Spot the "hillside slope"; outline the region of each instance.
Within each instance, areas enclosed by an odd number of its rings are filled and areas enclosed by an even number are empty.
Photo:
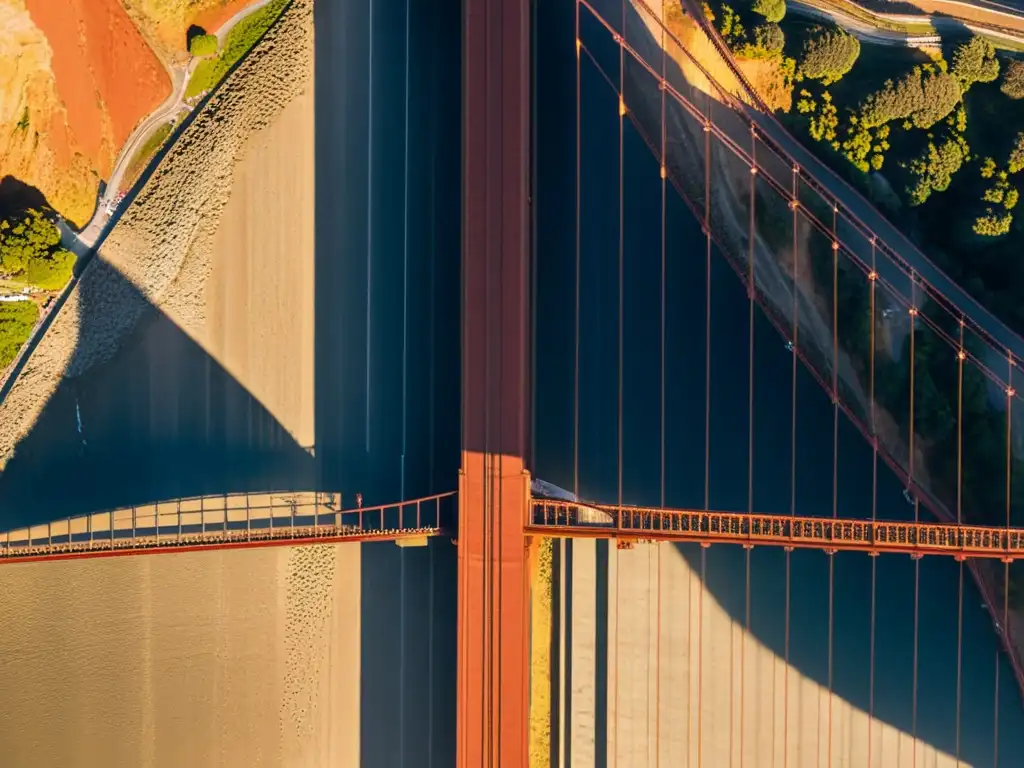
[[[0,123],[0,180],[8,176],[40,191],[54,208],[75,224],[83,224],[93,213],[99,182],[109,174],[118,153],[135,126],[171,94],[172,84],[166,68],[186,61],[186,33],[192,23],[214,30],[255,0],[0,0]]]
[[[161,58],[170,63],[179,63],[187,59],[187,34],[190,26],[196,25],[211,33],[239,11],[252,4],[257,0],[121,0],[126,11]]]
[[[39,189],[52,206],[78,225],[92,214],[98,183],[110,169],[118,151],[136,124],[170,95],[171,85],[168,73],[117,0],[0,0],[0,26],[5,32],[0,41],[0,174]]]

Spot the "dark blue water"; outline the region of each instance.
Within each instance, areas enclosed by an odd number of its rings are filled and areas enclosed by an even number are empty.
[[[749,305],[744,288],[719,254],[713,253],[711,268],[710,445],[705,455],[705,395],[706,241],[688,208],[669,185],[666,200],[666,231],[662,261],[662,188],[657,160],[628,120],[624,122],[622,282],[620,286],[619,217],[619,123],[616,94],[585,56],[581,72],[581,204],[579,338],[579,430],[574,437],[573,412],[576,330],[575,156],[576,97],[573,2],[541,4],[538,32],[538,177],[536,473],[572,489],[574,448],[578,453],[579,494],[600,501],[702,508],[706,490],[711,508],[742,511],[748,508]],[[872,590],[872,558],[855,552],[836,555],[830,596],[828,556],[819,552],[796,552],[791,557],[790,662],[795,668],[863,710],[869,708],[872,591],[876,602],[874,716],[951,754],[956,753],[958,592],[963,577],[963,687],[960,711],[960,757],[974,766],[993,764],[997,712],[1000,765],[1014,764],[1024,745],[1024,721],[1019,690],[968,572],[950,559],[926,558],[918,566],[905,556],[877,558],[877,587]],[[836,436],[831,402],[802,368],[797,374],[796,514],[832,516],[834,499],[839,516],[870,517],[872,506],[872,453],[858,432],[840,414]],[[774,328],[757,312],[753,329],[754,359],[752,507],[759,512],[788,513],[791,507],[792,359]],[[750,553],[750,630],[780,657],[784,654],[786,555],[780,550],[761,548]],[[722,545],[707,550],[707,587],[736,621],[745,623],[747,567],[743,549]],[[581,36],[606,73],[618,79],[618,47],[584,12]],[[891,519],[912,517],[895,476],[879,467],[878,517]],[[678,553],[699,570],[700,547],[680,545]],[[915,580],[918,594],[915,721]],[[624,320],[620,361],[619,310]],[[838,470],[833,488],[833,439]],[[833,662],[829,678],[829,635]]]

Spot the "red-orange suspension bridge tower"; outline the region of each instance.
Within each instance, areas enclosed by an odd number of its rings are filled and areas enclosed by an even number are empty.
[[[527,746],[528,658],[527,579],[524,524],[529,498],[530,392],[529,381],[530,149],[530,17],[528,0],[463,0],[463,48],[462,433],[458,536],[457,765],[461,768],[491,768],[526,765]]]

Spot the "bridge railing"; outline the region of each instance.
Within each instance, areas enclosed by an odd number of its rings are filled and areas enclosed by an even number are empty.
[[[748,545],[861,551],[875,553],[889,552],[916,555],[944,555],[962,558],[1024,559],[1024,530],[939,523],[868,520],[739,513],[699,510],[681,510],[599,505],[582,506],[571,502],[534,500],[528,529],[553,535],[562,535],[674,541],[718,542]]]
[[[455,512],[455,492],[391,504],[365,507],[345,507],[342,494],[319,492],[282,492],[257,494],[244,493],[179,499],[68,518],[0,533],[0,562],[106,552],[241,545],[275,542],[284,544],[323,540],[374,540],[438,534],[450,528]]]

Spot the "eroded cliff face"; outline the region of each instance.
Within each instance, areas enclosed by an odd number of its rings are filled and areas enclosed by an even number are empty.
[[[89,158],[69,127],[67,112],[57,90],[52,63],[52,50],[44,34],[32,20],[22,0],[0,0],[0,27],[4,32],[0,37],[0,178],[10,176],[41,191],[54,207],[76,222],[84,221],[92,212],[98,179],[94,165],[105,158],[102,152],[94,152],[94,158]],[[109,163],[109,144],[105,151]]]
[[[99,182],[108,176],[120,150],[137,124],[172,95],[171,68],[185,55],[185,30],[202,12],[232,15],[252,0],[0,0],[0,117],[0,178],[11,177],[40,191],[55,209],[75,224],[82,225],[92,216]]]

